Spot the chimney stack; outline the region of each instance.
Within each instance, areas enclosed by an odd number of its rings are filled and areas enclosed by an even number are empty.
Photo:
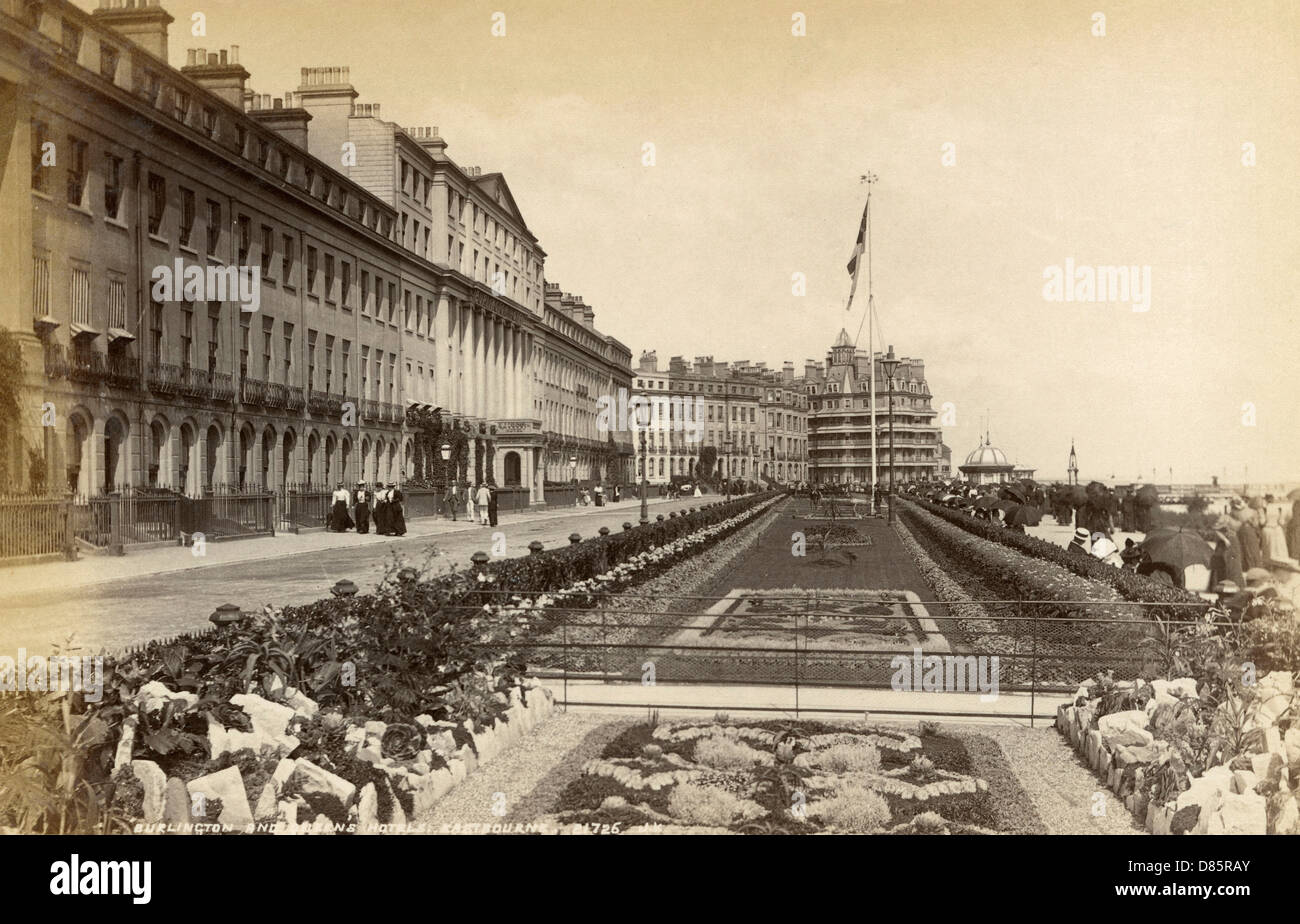
[[[311,153],[330,163],[337,163],[342,144],[350,140],[349,119],[353,116],[355,101],[359,95],[350,82],[350,72],[347,66],[321,66],[300,68],[300,84],[295,94],[297,105],[308,113],[314,123],[309,137]],[[346,173],[351,169],[343,166],[342,171]]]
[[[183,74],[237,108],[245,108],[245,85],[250,75],[241,65],[228,59],[227,51],[209,52],[203,47],[187,51],[187,65],[180,70]]]
[[[260,97],[260,105],[248,113],[254,120],[279,134],[295,146],[304,151],[309,150],[309,135],[308,124],[313,116],[305,109],[297,105],[296,95],[290,91],[283,99],[267,95]],[[255,93],[253,99],[257,102],[259,98]]]
[[[168,61],[168,27],[174,18],[159,6],[159,0],[99,0],[99,7],[92,14],[98,23],[111,29],[164,62]]]

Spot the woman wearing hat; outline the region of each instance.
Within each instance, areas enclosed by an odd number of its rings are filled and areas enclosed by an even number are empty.
[[[389,535],[389,508],[387,492],[383,485],[377,483],[377,489],[375,493],[374,519],[376,535]]]
[[[343,482],[338,482],[332,497],[332,507],[329,519],[329,528],[336,532],[342,532],[351,527],[353,523],[348,511],[350,495],[346,489]]]
[[[1222,582],[1231,582],[1239,587],[1245,583],[1235,521],[1225,515],[1221,515],[1216,522],[1214,528],[1215,545],[1211,560],[1211,572],[1210,585],[1215,586]]]
[[[370,494],[364,481],[359,481],[354,492],[354,516],[358,534],[368,534],[370,519]]]
[[[387,489],[388,514],[387,519],[388,535],[404,536],[406,532],[403,503],[404,499],[404,494],[394,482],[388,482]]]

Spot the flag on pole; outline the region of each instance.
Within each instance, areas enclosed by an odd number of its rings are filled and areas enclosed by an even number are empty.
[[[851,289],[846,310],[851,310],[853,299],[858,281],[860,267],[867,250],[867,234],[869,215],[870,197],[868,196],[852,257],[848,263],[847,269],[852,279]]]

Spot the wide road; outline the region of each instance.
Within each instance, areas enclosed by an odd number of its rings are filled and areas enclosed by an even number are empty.
[[[624,521],[638,521],[639,504],[625,501],[614,506],[545,511],[502,518],[496,530],[471,524],[420,520],[412,521],[412,530],[439,532],[396,540],[348,534],[248,540],[211,547],[213,557],[234,551],[248,560],[226,563],[194,559],[185,548],[133,552],[122,558],[95,558],[73,563],[28,566],[5,584],[10,592],[0,594],[0,653],[13,657],[20,646],[32,654],[48,654],[51,646],[74,634],[83,652],[110,651],[209,627],[208,617],[217,606],[231,601],[248,610],[267,604],[285,605],[304,604],[328,596],[329,588],[341,578],[352,579],[365,593],[379,582],[394,554],[418,563],[432,546],[442,554],[433,567],[467,567],[474,551],[491,552],[493,531],[505,534],[507,557],[528,554],[527,545],[536,538],[548,548],[564,545],[573,531],[590,538],[602,525],[619,532]],[[101,579],[106,569],[139,570],[142,562],[156,561],[160,572],[73,586],[90,569]],[[717,500],[717,496],[650,503],[651,517]],[[338,543],[299,554],[283,554],[297,542]],[[34,587],[30,575],[51,575],[44,587]],[[262,549],[274,557],[248,558]]]

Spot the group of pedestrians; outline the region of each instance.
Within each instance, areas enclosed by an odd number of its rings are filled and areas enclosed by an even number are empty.
[[[365,481],[359,481],[352,492],[347,489],[341,481],[332,495],[332,505],[328,520],[329,530],[336,532],[342,532],[355,527],[358,534],[368,534],[373,521],[375,535],[384,536],[403,536],[406,532],[404,509],[404,494],[394,481],[383,485],[376,484],[373,490]]]
[[[458,512],[463,509],[467,520],[485,526],[496,526],[498,522],[498,493],[495,486],[483,483],[470,487],[465,493],[465,498],[461,500],[460,485],[454,484],[449,486],[443,501],[453,521],[458,520]]]

